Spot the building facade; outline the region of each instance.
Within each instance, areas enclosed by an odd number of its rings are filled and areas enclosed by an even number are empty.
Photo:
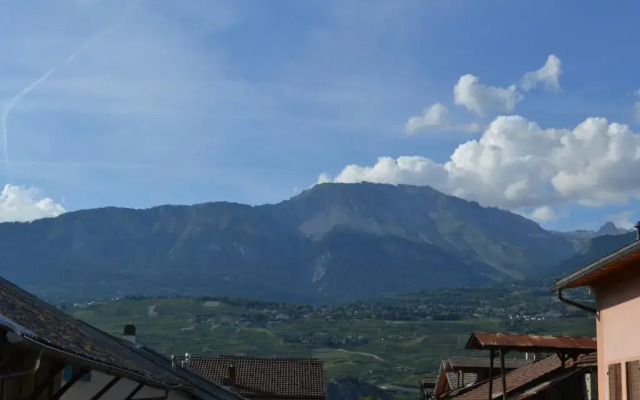
[[[640,400],[640,342],[638,338],[640,334],[640,241],[636,241],[556,282],[552,289],[557,291],[560,300],[596,315],[598,380],[598,399],[603,400]],[[563,293],[565,290],[586,287],[596,297],[595,305],[583,304],[567,299]]]

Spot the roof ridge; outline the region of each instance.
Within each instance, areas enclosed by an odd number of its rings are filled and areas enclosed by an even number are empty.
[[[190,355],[190,360],[217,360],[234,359],[249,360],[277,362],[284,361],[304,362],[311,363],[323,363],[323,361],[319,359],[315,358],[301,357],[300,358],[290,357],[285,358],[283,357],[263,357],[253,356],[231,355],[227,355],[221,354],[217,356],[195,355]],[[178,359],[183,359],[185,358],[184,354],[176,357]]]
[[[577,338],[592,339],[596,339],[596,337],[590,336],[579,336],[563,335],[541,334],[514,333],[512,332],[492,332],[480,331],[476,331],[471,334],[478,334],[501,335],[507,335],[530,336],[544,337],[563,338]]]

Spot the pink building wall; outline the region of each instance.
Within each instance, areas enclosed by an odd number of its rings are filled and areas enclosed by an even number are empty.
[[[626,362],[640,360],[640,278],[636,277],[611,284],[603,284],[595,287],[599,317],[597,323],[598,369],[598,384],[599,400],[610,400],[609,391],[608,368],[609,364],[621,363],[622,387],[623,399],[627,399],[626,386]]]

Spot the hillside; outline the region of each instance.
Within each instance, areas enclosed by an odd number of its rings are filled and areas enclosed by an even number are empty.
[[[636,232],[628,232],[623,234],[605,235],[592,238],[586,242],[584,250],[560,262],[541,276],[545,285],[550,286],[557,279],[561,278],[610,254],[636,240]]]
[[[363,184],[325,184],[316,186],[291,199],[275,205],[253,206],[220,202],[186,206],[163,206],[142,210],[109,208],[72,212],[55,218],[26,223],[0,223],[0,270],[5,277],[48,299],[57,300],[78,300],[134,294],[141,295],[229,295],[281,301],[340,302],[375,296],[387,292],[406,292],[432,288],[467,286],[530,276],[573,255],[576,247],[571,240],[544,230],[537,224],[518,215],[446,195],[428,187]]]

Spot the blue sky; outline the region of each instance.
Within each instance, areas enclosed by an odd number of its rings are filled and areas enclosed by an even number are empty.
[[[360,0],[312,1],[117,0],[5,1],[0,17],[3,58],[0,64],[0,104],[6,117],[7,147],[2,154],[0,220],[26,220],[72,210],[112,205],[134,207],[226,200],[254,204],[280,201],[322,180],[428,184],[446,192],[534,217],[544,226],[553,229],[595,228],[607,220],[627,225],[639,217],[640,178],[632,174],[640,164],[639,96],[633,94],[640,86],[636,48],[638,6],[631,2],[447,0],[391,1]],[[27,87],[49,71],[49,75],[21,96]]]

